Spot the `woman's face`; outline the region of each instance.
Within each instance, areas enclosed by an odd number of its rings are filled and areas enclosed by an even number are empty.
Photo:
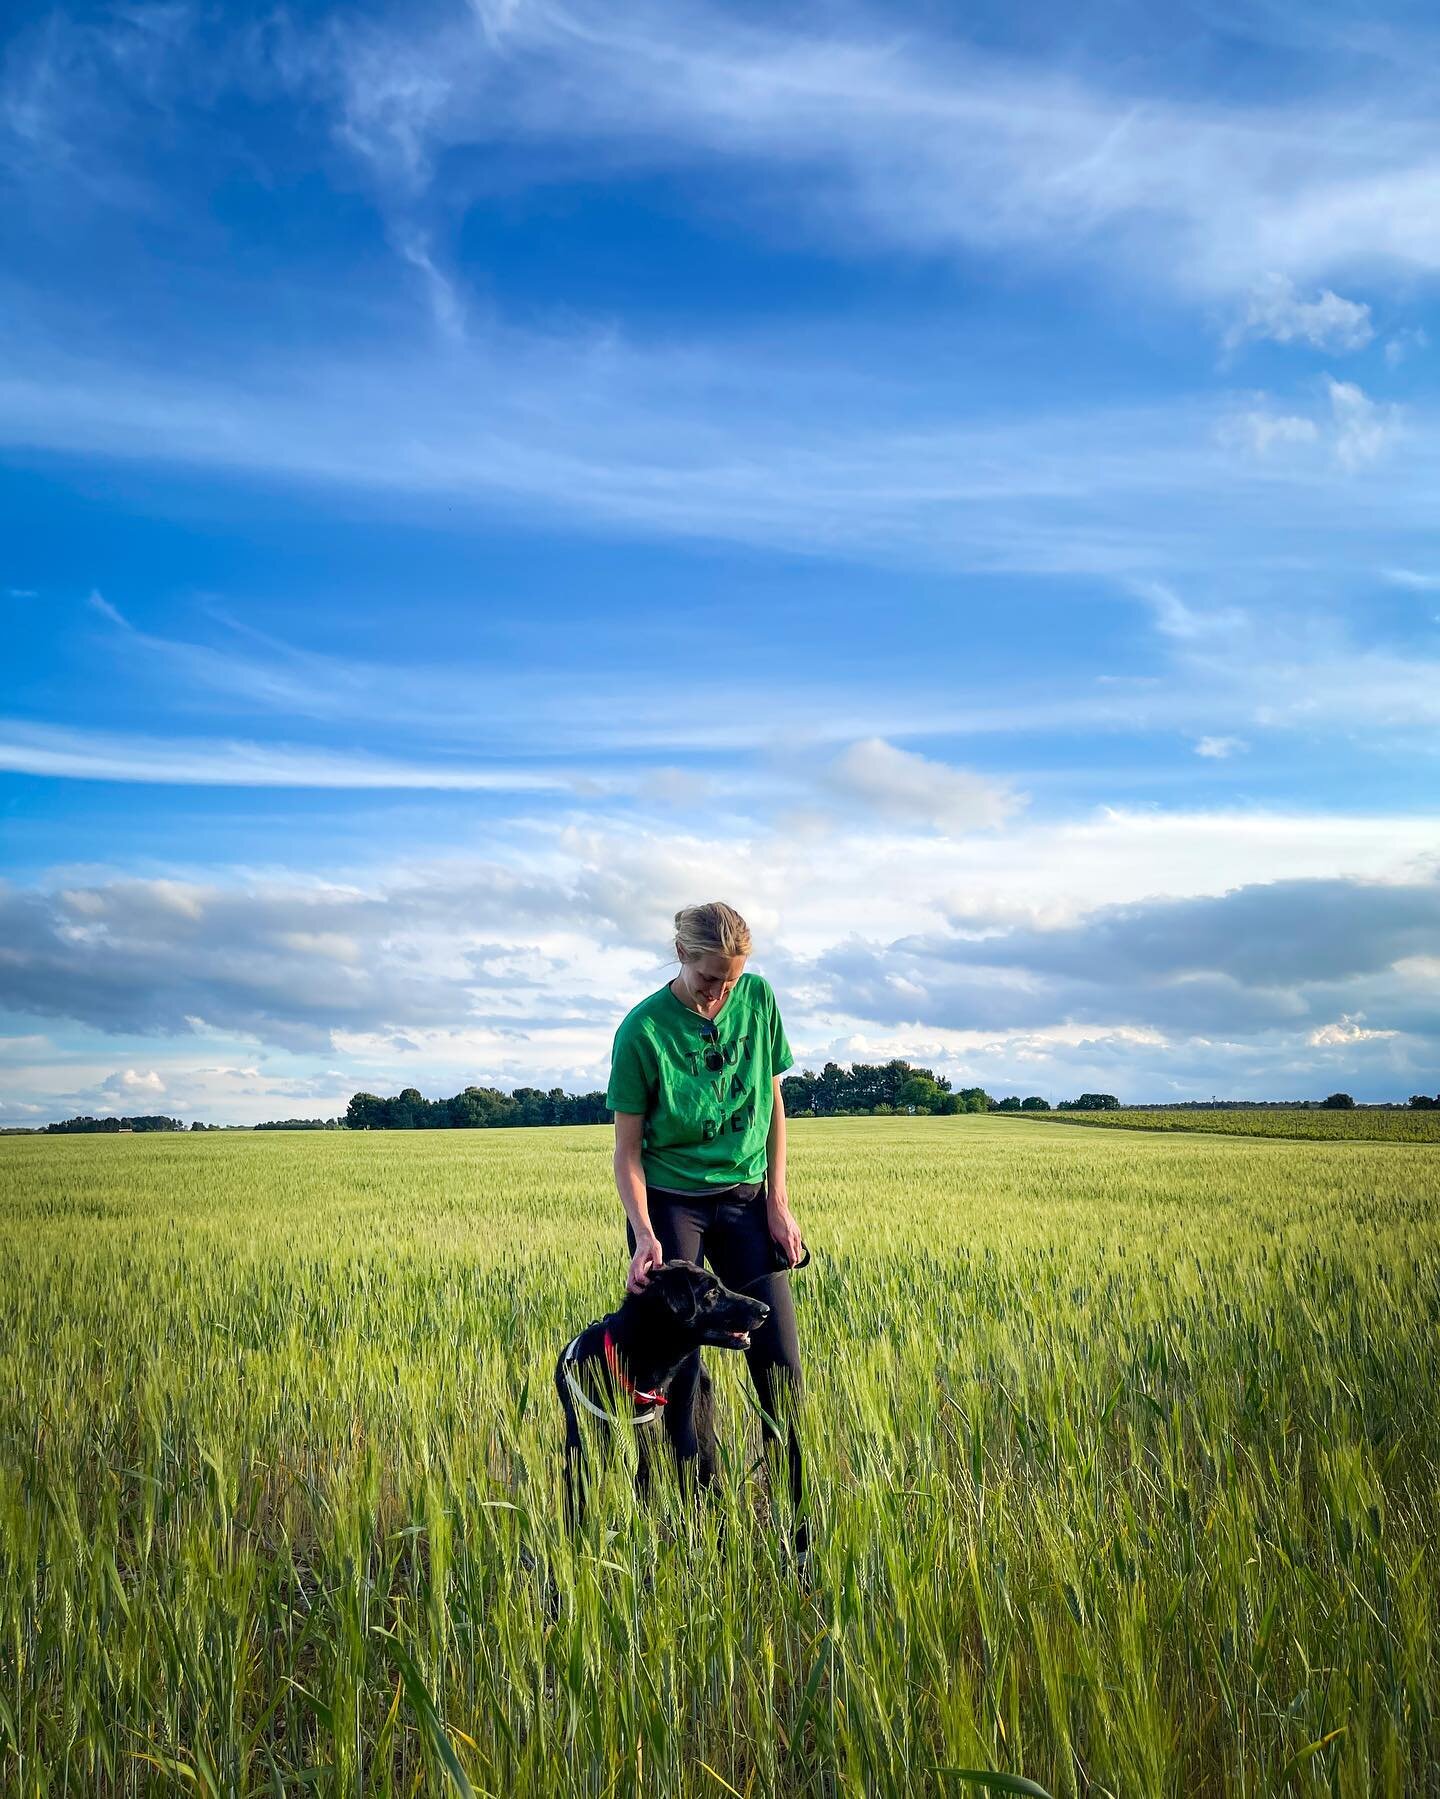
[[[677,953],[681,958],[680,980],[684,986],[691,1004],[706,1017],[713,1017],[728,997],[744,970],[746,958],[741,956],[731,958],[719,953],[709,953],[687,961],[677,943]]]

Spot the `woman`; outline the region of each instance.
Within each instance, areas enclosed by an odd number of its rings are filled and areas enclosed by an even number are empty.
[[[809,1543],[802,1515],[802,1461],[795,1419],[801,1394],[799,1350],[788,1272],[804,1251],[787,1195],[785,1121],[779,1076],[794,1063],[773,991],[764,977],[743,972],[752,940],[744,918],[722,901],[683,908],[675,917],[678,976],[630,1010],[616,1031],[606,1105],[615,1113],[615,1180],[625,1213],[631,1261],[627,1289],[638,1293],[665,1258],[707,1262],[725,1284],[764,1300],[772,1309],[744,1353],[763,1413],[767,1452],[779,1449],[774,1420],[787,1427],[789,1488],[795,1515],[794,1545],[803,1559]],[[702,1365],[697,1350],[671,1382],[663,1418],[683,1479],[692,1475],[699,1450],[693,1408]],[[777,1272],[776,1245],[786,1266]]]

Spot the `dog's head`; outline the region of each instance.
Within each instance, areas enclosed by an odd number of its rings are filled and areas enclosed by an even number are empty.
[[[728,1289],[715,1276],[692,1262],[679,1259],[665,1262],[651,1274],[642,1292],[629,1300],[656,1326],[698,1345],[741,1349],[749,1346],[750,1332],[764,1322],[771,1308],[766,1303]]]

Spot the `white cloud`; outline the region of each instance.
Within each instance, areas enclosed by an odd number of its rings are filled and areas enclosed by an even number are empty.
[[[1307,446],[1327,447],[1335,467],[1352,473],[1375,461],[1392,446],[1402,433],[1401,410],[1397,405],[1373,401],[1358,384],[1340,381],[1327,374],[1323,378],[1324,392],[1329,404],[1328,417],[1276,412],[1263,395],[1263,404],[1229,413],[1217,424],[1217,439],[1224,445],[1263,460],[1275,452]],[[1309,459],[1305,467],[1312,480],[1320,473]]]
[[[1178,640],[1198,640],[1224,636],[1247,624],[1246,616],[1241,610],[1231,607],[1198,608],[1182,600],[1170,584],[1156,580],[1136,580],[1129,583],[1130,590],[1152,608],[1156,629],[1166,636]]]
[[[1231,756],[1248,750],[1249,746],[1243,739],[1227,736],[1204,736],[1195,743],[1195,753],[1201,757],[1217,759],[1225,759]]]
[[[427,236],[413,226],[402,225],[391,232],[401,257],[420,274],[435,324],[443,337],[462,343],[466,336],[466,304],[456,282],[436,265]]]
[[[1247,339],[1264,339],[1283,344],[1305,342],[1318,349],[1342,352],[1362,349],[1374,336],[1369,304],[1345,299],[1325,288],[1312,300],[1302,300],[1290,278],[1272,271],[1251,292],[1244,314],[1226,339],[1233,346]]]
[[[1334,421],[1334,454],[1342,467],[1353,469],[1375,460],[1394,442],[1400,430],[1399,409],[1392,405],[1381,405],[1371,400],[1357,384],[1338,381],[1327,375],[1326,379]]]
[[[992,828],[1005,822],[1024,802],[1007,783],[902,750],[875,736],[854,743],[828,767],[827,782],[837,791],[857,798],[892,821],[921,820],[951,832]]]
[[[1362,1042],[1395,1038],[1400,1034],[1394,1030],[1364,1028],[1361,1022],[1366,1014],[1359,1012],[1352,1015],[1342,1014],[1338,1022],[1328,1024],[1313,1031],[1306,1040],[1311,1046],[1324,1047],[1350,1046]]]
[[[101,1090],[121,1100],[142,1099],[159,1099],[166,1091],[165,1082],[159,1072],[153,1069],[143,1071],[132,1068],[110,1074],[101,1084]]]

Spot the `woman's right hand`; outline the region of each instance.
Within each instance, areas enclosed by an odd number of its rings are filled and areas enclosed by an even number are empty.
[[[651,1273],[663,1264],[663,1252],[658,1239],[652,1232],[638,1237],[627,1280],[627,1292],[637,1294],[643,1291]]]

